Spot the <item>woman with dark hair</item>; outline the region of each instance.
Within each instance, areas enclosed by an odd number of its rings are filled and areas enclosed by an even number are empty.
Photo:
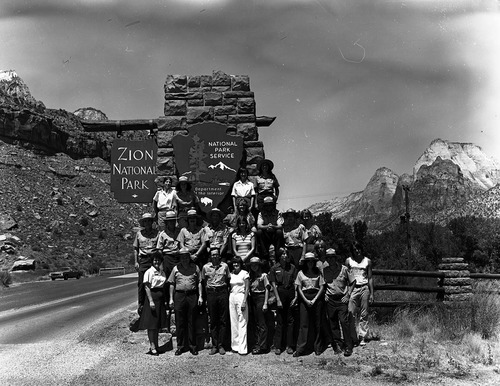
[[[243,264],[240,258],[236,257],[233,261],[233,270],[230,274],[230,283],[229,308],[231,332],[231,345],[232,351],[244,355],[248,354],[247,341],[247,335],[248,313],[247,301],[249,290],[249,275],[247,271],[243,269]]]
[[[199,198],[194,192],[191,184],[186,176],[181,176],[178,181],[176,188],[176,193],[179,200],[178,203],[178,216],[179,228],[187,227],[187,211],[192,208],[195,208],[198,213],[199,211]]]
[[[298,357],[304,355],[310,351],[314,351],[316,355],[320,355],[324,350],[324,345],[321,338],[322,327],[321,327],[323,318],[322,313],[323,306],[324,280],[322,274],[316,265],[317,259],[313,252],[307,252],[304,257],[302,269],[299,272],[295,281],[296,290],[298,294],[300,319],[300,324],[296,350],[293,356]],[[313,341],[308,339],[310,336]]]
[[[248,173],[247,169],[242,167],[238,170],[237,175],[237,180],[234,184],[232,190],[231,196],[232,196],[233,205],[236,209],[238,198],[244,198],[248,203],[251,209],[254,205],[255,195],[254,184],[248,180]]]
[[[158,251],[153,254],[152,261],[152,266],[145,272],[143,280],[147,301],[144,302],[144,308],[141,314],[139,324],[139,330],[147,329],[150,348],[148,354],[158,356],[158,340],[159,330],[168,327],[168,323],[165,304],[166,300],[166,273],[160,268],[163,260],[161,252]]]
[[[260,212],[264,201],[264,198],[269,196],[273,197],[275,203],[277,201],[279,194],[279,183],[276,177],[273,173],[274,163],[268,159],[264,159],[259,162],[258,167],[259,173],[255,181],[255,188],[257,196],[256,205],[258,211]]]
[[[238,198],[236,201],[236,205],[235,212],[229,214],[225,217],[224,222],[226,224],[230,227],[232,233],[237,227],[237,221],[238,217],[245,217],[251,229],[253,230],[255,226],[256,222],[255,218],[251,212],[247,201],[243,198]]]
[[[257,257],[255,256],[250,259],[250,290],[253,320],[255,327],[255,343],[252,352],[253,355],[263,354],[267,352],[268,328],[266,315],[268,308],[269,291],[271,287],[266,273],[262,272],[262,261]]]
[[[307,231],[306,248],[306,252],[313,252],[315,243],[322,239],[322,233],[319,227],[315,223],[314,218],[310,210],[306,209],[301,211],[300,215],[302,224],[304,225]]]
[[[253,231],[251,230],[246,217],[238,216],[236,222],[236,228],[231,237],[232,241],[232,248],[234,256],[240,258],[243,264],[246,264],[254,254],[256,246],[255,235]]]
[[[135,268],[138,273],[138,314],[140,315],[142,311],[146,295],[143,279],[145,273],[151,266],[151,261],[152,255],[157,246],[158,234],[158,230],[154,228],[153,229],[154,217],[151,213],[145,213],[138,221],[141,228],[136,234],[133,243]]]

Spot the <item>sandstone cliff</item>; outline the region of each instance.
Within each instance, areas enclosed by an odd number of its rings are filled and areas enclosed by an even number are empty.
[[[359,220],[366,221],[371,231],[383,230],[397,223],[406,210],[403,185],[409,187],[410,209],[411,219],[422,222],[435,222],[445,225],[451,218],[468,215],[491,217],[500,217],[500,190],[497,185],[500,181],[500,164],[495,159],[484,154],[480,147],[470,143],[460,143],[437,139],[432,142],[415,163],[412,175],[406,174],[398,176],[388,168],[379,168],[372,177],[363,191],[344,197],[338,197],[322,203],[312,205],[309,209],[315,214],[330,212],[333,217],[339,218],[351,224]],[[348,199],[355,194],[356,200]]]

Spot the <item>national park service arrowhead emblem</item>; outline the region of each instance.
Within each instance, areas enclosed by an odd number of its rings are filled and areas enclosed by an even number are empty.
[[[188,127],[188,134],[176,134],[172,140],[176,166],[180,176],[187,176],[200,200],[200,207],[206,213],[211,209],[217,207],[227,195],[236,178],[236,174],[243,155],[243,138],[239,135],[227,133],[228,127],[222,124],[213,122],[205,122]]]

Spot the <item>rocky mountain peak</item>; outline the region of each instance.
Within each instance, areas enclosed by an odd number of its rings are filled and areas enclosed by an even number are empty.
[[[87,107],[85,108],[80,108],[74,111],[74,115],[81,119],[91,121],[104,121],[108,120],[108,118],[105,113],[100,110],[97,109],[92,107]]]
[[[414,165],[413,172],[416,181],[419,179],[419,172],[422,166],[430,166],[439,158],[442,160],[449,160],[459,167],[464,178],[471,181],[475,185],[484,190],[489,189],[500,182],[500,165],[497,160],[486,155],[479,146],[471,143],[464,143],[454,142],[435,138]]]
[[[18,75],[14,70],[0,70],[0,103],[14,103],[23,106],[30,106],[38,110],[44,109],[45,108],[44,104],[33,97],[27,85]]]

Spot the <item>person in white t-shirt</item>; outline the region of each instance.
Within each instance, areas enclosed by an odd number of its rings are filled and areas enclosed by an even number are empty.
[[[250,208],[253,208],[256,194],[255,192],[254,185],[251,181],[248,180],[248,172],[246,168],[239,168],[237,176],[238,180],[234,183],[231,194],[233,202],[233,207],[236,208],[237,206],[237,200],[240,198],[244,198],[248,203]]]
[[[362,255],[360,244],[356,242],[351,245],[351,256],[346,259],[345,265],[348,269],[350,274],[355,280],[355,287],[350,297],[348,306],[350,315],[354,321],[351,333],[354,342],[358,343],[363,347],[366,343],[366,336],[368,332],[368,320],[369,304],[374,301],[374,287],[372,277],[372,263],[370,259]]]

